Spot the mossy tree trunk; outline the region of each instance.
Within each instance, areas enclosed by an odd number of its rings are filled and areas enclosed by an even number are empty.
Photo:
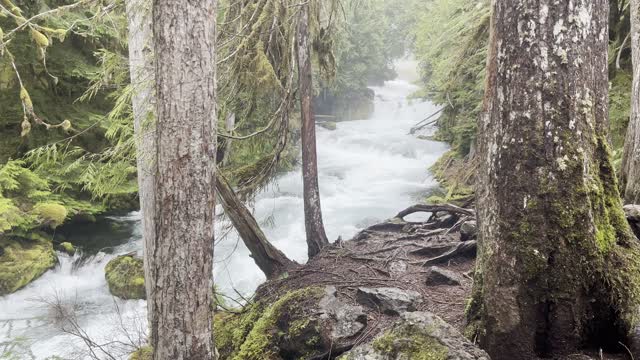
[[[205,0],[184,2],[172,0],[153,0],[153,23],[155,63],[157,167],[155,183],[155,237],[154,252],[145,252],[145,260],[152,269],[150,281],[155,290],[147,297],[155,313],[150,328],[150,341],[156,360],[175,359],[215,359],[212,324],[213,252],[215,195],[216,119],[216,0]]]
[[[325,231],[322,218],[320,197],[318,181],[318,174],[316,144],[315,121],[313,107],[312,67],[311,58],[311,41],[309,35],[309,1],[300,5],[299,14],[296,45],[299,82],[299,92],[301,108],[302,122],[301,138],[302,148],[303,190],[306,235],[308,247],[308,254],[310,258],[318,254],[322,248],[329,244]]]
[[[631,100],[631,115],[624,146],[623,158],[621,174],[621,186],[626,204],[640,204],[640,0],[631,0],[630,6],[631,18],[631,40],[632,50],[633,78]]]
[[[492,1],[492,25],[483,113],[479,121],[479,155],[481,162],[477,185],[477,210],[480,234],[479,254],[473,298],[469,308],[470,330],[474,330],[481,344],[494,359],[532,359],[538,356],[554,356],[571,353],[590,343],[596,346],[618,346],[632,326],[638,303],[640,275],[640,252],[625,220],[607,142],[608,84],[607,54],[608,30],[608,2],[604,0],[536,1]]]
[[[155,104],[153,56],[153,36],[151,6],[151,0],[126,0],[126,10],[129,30],[128,34],[129,62],[131,81],[134,90],[132,98],[132,107],[134,119],[134,130],[137,149],[137,171],[140,205],[142,217],[144,252],[153,253],[155,244],[155,222],[154,215],[156,155],[155,126]],[[145,262],[145,277],[149,279],[154,278],[153,269]],[[153,323],[153,302],[148,302],[148,313],[149,323]],[[154,285],[150,282],[146,282],[146,293],[151,295],[154,290]]]
[[[237,196],[222,174],[218,171],[216,174],[216,187],[226,215],[231,221],[238,232],[242,240],[249,250],[253,259],[269,280],[272,279],[284,273],[296,264],[289,259],[279,250],[271,244],[251,213]]]

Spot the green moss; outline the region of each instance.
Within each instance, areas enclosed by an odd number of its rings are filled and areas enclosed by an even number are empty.
[[[105,269],[105,275],[110,292],[115,296],[125,299],[146,299],[144,280],[143,260],[129,256],[119,256],[108,263]]]
[[[0,257],[0,295],[4,295],[12,293],[23,287],[56,265],[57,261],[51,242],[45,239],[36,238],[36,240],[26,239],[12,236],[10,237],[0,237],[0,247],[4,251]]]
[[[268,307],[260,318],[255,324],[253,328],[240,348],[239,353],[232,359],[237,360],[256,360],[273,359],[278,357],[278,351],[276,337],[288,334],[286,333],[279,333],[277,321],[284,316],[288,317],[295,312],[295,307],[310,300],[318,300],[323,294],[322,289],[312,288],[308,288],[300,290],[293,291],[281,297],[272,305]],[[306,322],[305,328],[309,326],[309,322]],[[295,331],[300,332],[303,330],[299,328]]]
[[[64,222],[68,214],[67,209],[62,205],[55,203],[37,203],[34,207],[32,211],[38,218],[40,222],[51,227],[51,228],[55,228],[60,225]]]
[[[432,195],[426,201],[431,204],[449,203],[460,204],[465,202],[472,198],[474,193],[473,186],[475,179],[475,166],[469,163],[467,158],[459,156],[455,151],[449,151],[442,156],[430,169],[434,177],[443,188],[444,192],[440,195]]]
[[[415,360],[446,360],[448,355],[448,348],[443,345],[436,339],[428,334],[428,332],[417,327],[407,326],[400,329],[389,331],[382,336],[376,339],[373,343],[373,348],[384,355],[390,356],[393,358],[405,358]]]
[[[265,306],[261,303],[256,303],[245,306],[243,313],[237,313],[219,312],[214,315],[214,330],[216,346],[220,353],[222,359],[232,359],[234,355],[238,351],[256,322],[262,315]]]
[[[76,251],[75,247],[71,243],[67,242],[64,242],[59,245],[59,249],[67,254],[72,256],[74,255]]]
[[[137,350],[133,353],[130,356],[129,360],[152,360],[153,352],[153,348],[149,346],[144,346]]]
[[[321,342],[316,322],[311,319],[315,306],[324,293],[320,288],[307,288],[287,293],[271,304],[259,302],[248,305],[240,313],[216,313],[214,317],[214,329],[216,346],[220,353],[220,358],[238,360],[279,359],[280,347],[284,344],[293,344],[294,350],[298,353],[296,358],[303,359],[310,355]]]

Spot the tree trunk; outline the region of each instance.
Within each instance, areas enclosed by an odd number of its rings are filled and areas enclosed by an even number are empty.
[[[318,254],[322,248],[329,244],[323,225],[319,190],[316,145],[315,122],[313,111],[311,49],[311,43],[309,37],[309,2],[300,5],[300,15],[297,32],[297,55],[302,125],[301,135],[302,149],[303,189],[305,220],[305,226],[309,258]]]
[[[624,147],[621,177],[622,190],[624,195],[625,203],[634,204],[640,204],[640,1],[636,0],[631,0],[630,10],[631,14],[631,37],[633,72],[633,79],[631,101],[631,115]]]
[[[264,273],[268,279],[273,279],[284,273],[296,264],[287,258],[281,251],[276,248],[269,242],[251,213],[244,205],[236,195],[226,179],[218,172],[216,175],[216,187],[226,215],[231,221],[244,243],[250,251],[252,257],[258,266]]]
[[[479,121],[479,155],[481,163],[477,185],[477,211],[480,231],[478,260],[473,298],[469,309],[470,329],[475,331],[481,344],[494,359],[533,359],[537,356],[552,357],[575,352],[586,344],[608,348],[617,347],[631,328],[640,292],[640,253],[623,213],[607,140],[608,86],[607,52],[608,32],[608,4],[607,0],[537,1],[493,1],[492,24],[483,114]]]
[[[155,213],[156,235],[153,253],[145,253],[153,278],[147,279],[155,288],[148,300],[154,311],[150,340],[156,360],[177,359],[192,359],[205,360],[215,358],[212,328],[213,250],[215,193],[216,97],[216,53],[215,48],[216,0],[207,0],[183,2],[171,0],[153,0],[153,15],[157,104],[156,111],[157,167],[155,189]]]
[[[156,155],[155,128],[155,116],[154,108],[155,104],[153,60],[153,33],[149,0],[126,0],[126,8],[129,31],[128,40],[131,83],[134,88],[132,99],[134,122],[134,131],[137,149],[137,164],[140,205],[142,217],[144,252],[153,253],[155,244],[155,228],[154,215]],[[149,279],[154,278],[153,269],[145,262],[145,278]],[[148,302],[148,313],[149,323],[153,323],[153,313],[152,302]],[[150,297],[154,290],[152,283],[147,280],[146,285],[147,296]]]

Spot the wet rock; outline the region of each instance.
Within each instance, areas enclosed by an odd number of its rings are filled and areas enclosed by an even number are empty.
[[[75,254],[76,250],[74,246],[71,243],[67,242],[62,242],[64,243],[60,243],[58,247],[58,250],[65,253],[70,256],[72,256]]]
[[[420,293],[410,290],[404,290],[396,288],[370,288],[362,287],[357,289],[356,299],[358,303],[373,308],[390,315],[397,315],[404,312],[416,310],[416,305],[420,303],[422,300]]]
[[[367,317],[362,307],[347,304],[343,302],[336,297],[336,287],[330,286],[325,288],[326,295],[320,300],[319,305],[321,312],[320,318],[324,321],[331,324],[331,337],[340,342],[360,334],[367,324]]]
[[[111,294],[123,299],[146,299],[143,263],[142,259],[137,258],[130,255],[124,255],[116,258],[110,261],[105,268],[105,277]]]
[[[454,328],[436,315],[428,312],[414,312],[410,313],[403,313],[400,318],[392,328],[376,338],[372,342],[358,346],[338,358],[341,360],[391,360],[414,359],[449,360],[490,360],[488,354],[470,342]]]
[[[466,241],[476,239],[478,231],[477,225],[476,221],[465,221],[461,226],[460,230],[461,238],[462,241]]]
[[[461,285],[462,281],[462,277],[458,274],[452,271],[441,268],[436,266],[432,266],[427,270],[426,285],[431,286],[445,285],[454,286]]]
[[[324,121],[326,122],[321,122],[317,123],[317,125],[325,129],[332,131],[337,129],[337,126],[335,122],[329,121]]]

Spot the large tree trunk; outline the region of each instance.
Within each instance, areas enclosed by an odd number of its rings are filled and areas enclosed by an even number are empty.
[[[633,80],[631,100],[631,115],[626,137],[624,149],[621,176],[621,182],[625,203],[634,204],[640,203],[640,1],[636,0],[631,0],[630,13],[631,11],[631,38],[633,70]]]
[[[134,120],[134,130],[137,149],[137,162],[140,205],[142,217],[144,251],[153,253],[155,244],[155,228],[154,215],[156,156],[155,125],[155,103],[153,57],[153,33],[150,6],[150,0],[127,0],[126,4],[129,32],[128,40],[131,83],[134,89],[132,101]],[[150,279],[154,278],[153,269],[145,261],[145,278]],[[146,281],[146,291],[149,298],[155,289],[151,281]],[[153,322],[152,318],[154,313],[152,302],[148,302],[148,313],[149,323]]]
[[[554,356],[575,352],[588,342],[595,346],[616,347],[629,330],[637,309],[640,279],[640,252],[624,217],[607,141],[608,83],[607,58],[608,24],[608,2],[604,0],[552,1],[500,1],[494,0],[484,110],[479,122],[479,154],[481,162],[477,186],[477,209],[480,233],[479,254],[474,292],[469,312],[471,329],[476,331],[480,343],[494,359],[532,359],[538,356]]]
[[[273,279],[284,273],[296,264],[287,258],[281,251],[276,248],[269,242],[251,213],[236,195],[226,180],[219,171],[216,175],[216,185],[218,193],[222,202],[225,213],[235,227],[244,243],[250,251],[252,257],[258,266],[264,273],[268,279]]]
[[[145,253],[148,266],[152,267],[150,282],[155,288],[148,299],[154,312],[150,338],[155,360],[178,359],[213,359],[215,355],[212,330],[213,248],[215,192],[216,86],[216,53],[215,48],[216,0],[187,1],[153,0],[153,15],[157,104],[156,109],[157,168],[155,192],[155,213],[156,235],[153,251]]]
[[[315,125],[313,109],[313,98],[311,52],[311,42],[309,38],[309,2],[300,5],[300,15],[297,32],[297,55],[299,83],[299,93],[301,106],[302,124],[302,158],[305,225],[309,259],[318,254],[324,246],[329,244],[325,232],[322,218],[318,179]]]

